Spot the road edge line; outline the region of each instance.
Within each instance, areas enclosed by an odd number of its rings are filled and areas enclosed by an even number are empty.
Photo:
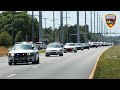
[[[104,52],[110,48],[112,47],[110,47],[106,49],[102,52],[100,54],[98,57],[96,62],[93,68],[91,73],[90,74],[89,78],[87,79],[93,79],[94,73],[98,62],[100,57],[101,57]]]

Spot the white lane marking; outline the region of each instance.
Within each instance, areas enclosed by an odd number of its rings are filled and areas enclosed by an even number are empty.
[[[52,61],[48,62],[46,63],[51,63]]]
[[[6,77],[11,77],[16,75],[17,74],[13,74]]]
[[[39,66],[35,66],[32,68],[37,68]]]

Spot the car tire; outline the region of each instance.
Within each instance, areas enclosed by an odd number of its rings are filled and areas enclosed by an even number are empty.
[[[12,63],[10,62],[7,64],[12,65]]]
[[[45,55],[47,57],[51,55]]]
[[[14,65],[16,65],[16,62],[14,62]]]
[[[26,64],[28,64],[28,61],[26,61]]]
[[[36,62],[36,64],[39,64],[39,56],[38,59]]]
[[[63,52],[62,54],[59,54],[59,56],[63,56]]]

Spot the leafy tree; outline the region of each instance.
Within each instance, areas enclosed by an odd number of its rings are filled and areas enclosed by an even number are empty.
[[[5,32],[1,32],[0,35],[0,46],[8,46],[12,44],[12,39],[8,32],[4,31]]]

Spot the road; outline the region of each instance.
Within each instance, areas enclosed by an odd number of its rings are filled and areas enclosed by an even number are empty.
[[[30,64],[32,63],[26,64],[20,64],[9,66],[7,61],[7,57],[0,57],[0,79],[88,79],[91,72],[94,66],[97,59],[101,52],[110,47],[99,47],[97,48],[91,48],[88,50],[89,49],[85,49],[82,51],[80,50],[76,53],[64,53],[64,56],[55,56],[45,57],[45,55],[44,54],[40,54],[40,64]]]

